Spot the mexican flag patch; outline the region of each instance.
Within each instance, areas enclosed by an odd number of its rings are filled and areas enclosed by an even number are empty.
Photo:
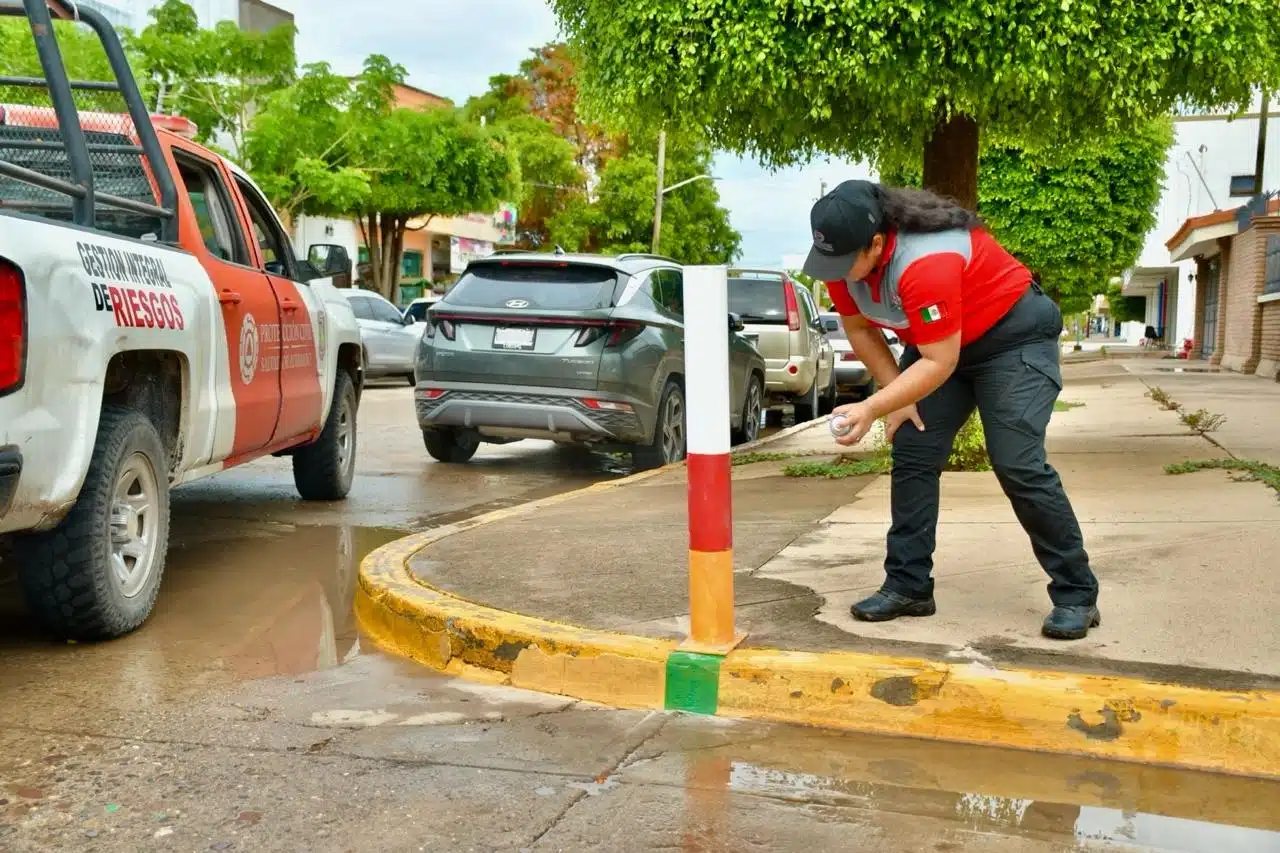
[[[945,318],[942,304],[936,304],[934,305],[925,307],[920,310],[921,319],[923,323],[928,324],[940,321]]]

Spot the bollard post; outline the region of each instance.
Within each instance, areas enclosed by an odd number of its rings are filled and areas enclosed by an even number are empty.
[[[730,439],[730,377],[727,270],[725,266],[693,266],[684,268],[683,286],[687,430],[690,632],[684,646],[685,650],[725,655],[744,638],[735,633],[733,576]]]

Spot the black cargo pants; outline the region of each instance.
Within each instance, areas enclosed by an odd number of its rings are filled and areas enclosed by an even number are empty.
[[[909,421],[898,430],[893,440],[892,523],[887,542],[885,589],[916,599],[933,595],[932,573],[939,508],[940,477],[956,434],[977,406],[983,424],[987,448],[996,475],[1030,541],[1036,557],[1051,580],[1047,590],[1054,605],[1096,605],[1098,583],[1090,568],[1081,530],[1057,472],[1047,463],[1045,432],[1062,385],[1058,356],[1063,319],[1058,307],[1033,284],[1003,319],[979,339],[962,348],[957,369],[943,385],[916,405],[926,428],[922,433]],[[911,347],[903,353],[902,369],[920,358],[918,349]]]

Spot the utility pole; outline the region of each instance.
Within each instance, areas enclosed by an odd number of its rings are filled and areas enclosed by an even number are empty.
[[[818,198],[820,199],[826,196],[827,192],[827,182],[823,179],[820,183],[820,193]]]
[[[1271,94],[1268,88],[1264,86],[1261,91],[1261,103],[1258,134],[1254,186],[1254,196],[1260,196],[1264,190],[1264,176],[1269,105],[1271,98]]]
[[[658,255],[660,246],[660,237],[664,192],[666,134],[664,129],[659,131],[658,140],[657,171],[657,184],[655,202],[655,211],[652,240],[652,252]]]

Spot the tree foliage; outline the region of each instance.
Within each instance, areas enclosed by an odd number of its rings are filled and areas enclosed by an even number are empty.
[[[523,182],[520,197],[520,244],[530,249],[558,245],[574,250],[608,252],[649,251],[655,210],[657,137],[652,125],[623,121],[605,126],[588,121],[578,113],[577,65],[569,49],[560,42],[539,47],[521,65],[519,74],[492,76],[488,91],[468,101],[466,115],[503,129],[519,157]],[[732,229],[713,182],[699,181],[674,191],[664,198],[661,250],[688,263],[721,263],[737,257],[741,236]],[[712,151],[702,134],[674,130],[668,134],[666,172],[668,185],[710,171]]]
[[[69,22],[54,20],[54,31],[69,77],[74,80],[110,81],[114,79],[101,42],[96,34],[84,27],[79,27]],[[0,17],[0,66],[7,75],[42,78],[43,73],[28,20],[24,17]],[[0,102],[50,106],[51,102],[47,90],[26,87],[0,86]],[[76,103],[80,109],[123,110],[123,102],[118,93],[96,93],[76,92]]]
[[[1173,141],[1172,121],[1163,118],[1147,121],[1110,138],[1061,147],[990,144],[983,149],[978,185],[978,211],[1002,244],[1039,275],[1046,290],[1067,314],[1085,309],[1091,296],[1107,292],[1108,282],[1138,261],[1147,234],[1156,224],[1155,209],[1164,186],[1166,154]],[[880,177],[888,184],[920,186],[922,173],[918,162],[889,168]]]
[[[767,164],[791,164],[822,152],[878,163],[885,154],[932,155],[925,162],[950,162],[949,174],[924,175],[930,188],[975,187],[978,136],[1027,142],[1059,142],[1119,132],[1134,122],[1166,113],[1180,105],[1245,107],[1258,83],[1280,84],[1280,19],[1273,0],[1184,0],[1178,3],[1138,0],[964,0],[942,4],[906,0],[888,5],[868,0],[706,0],[692,5],[686,0],[550,0],[583,67],[577,78],[594,119],[680,118],[706,127],[715,146],[759,155]],[[950,151],[929,150],[931,142],[953,146]],[[952,133],[968,121],[973,134]]]
[[[326,64],[310,65],[296,84],[267,98],[254,120],[246,144],[250,169],[276,204],[294,213],[313,213],[357,220],[370,253],[372,280],[378,292],[395,301],[405,232],[413,221],[496,209],[499,203],[515,194],[520,169],[503,139],[451,108],[407,109],[394,106],[394,86],[404,81],[405,70],[381,55],[367,58],[363,72],[353,82],[334,75]]]
[[[607,161],[592,200],[579,195],[550,223],[552,242],[570,250],[610,253],[646,252],[651,249],[657,185],[656,138],[648,138],[643,146],[634,138],[626,155]],[[698,180],[664,196],[660,251],[687,264],[727,264],[739,255],[741,236],[730,224],[727,211],[720,205],[719,194],[711,180]],[[668,134],[666,157],[667,185],[711,171],[711,149],[694,134]]]
[[[255,106],[272,93],[289,86],[296,78],[295,26],[284,23],[265,33],[244,31],[230,21],[221,21],[212,29],[200,28],[194,10],[183,0],[168,0],[149,12],[151,23],[138,34],[126,37],[134,68],[148,102],[156,112],[185,115],[199,127],[199,140],[208,143],[225,134],[234,155],[240,156]]]

